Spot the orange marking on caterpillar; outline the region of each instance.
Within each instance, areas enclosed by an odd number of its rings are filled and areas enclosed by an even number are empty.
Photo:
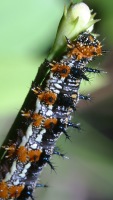
[[[18,160],[22,162],[27,162],[28,158],[27,150],[24,146],[20,146],[17,150],[17,152]]]
[[[28,154],[30,162],[34,162],[38,161],[42,152],[42,151],[38,149],[39,150],[32,150],[28,151]]]
[[[48,105],[53,105],[56,100],[57,96],[56,94],[50,91],[46,92],[44,92],[38,87],[36,88],[34,88],[32,89],[37,96],[38,96],[39,100],[47,104]]]
[[[44,102],[48,105],[53,105],[55,102],[57,98],[57,95],[54,93],[50,91],[46,92],[43,92],[39,95],[38,96],[39,99]]]
[[[77,60],[81,60],[83,58],[90,58],[96,56],[102,55],[102,47],[99,43],[97,47],[93,46],[91,46],[87,45],[89,46],[81,45],[81,43],[77,43],[75,47],[71,50],[69,51],[68,56],[70,57],[75,55],[76,57],[77,55]]]
[[[32,111],[28,111],[26,112],[22,111],[22,116],[26,117],[27,118],[31,118],[33,122],[33,125],[37,127],[39,127],[40,126],[42,121],[44,118],[42,115],[35,113],[30,112]]]
[[[24,188],[24,185],[20,185],[16,186],[10,186],[9,189],[9,194],[10,198],[15,198],[19,197],[21,193]]]
[[[0,184],[0,198],[7,199],[8,197],[8,188],[7,183],[6,183],[2,181]]]
[[[59,73],[61,77],[65,78],[69,75],[70,71],[70,67],[62,64],[57,63],[55,64],[49,64],[52,66],[51,71],[55,73]]]
[[[45,128],[49,129],[53,127],[55,125],[56,125],[58,120],[55,118],[52,118],[45,120],[44,124]]]
[[[41,124],[44,118],[42,115],[35,113],[32,115],[33,123],[33,125],[37,127],[39,127]]]
[[[33,162],[38,161],[42,152],[42,151],[38,149],[39,150],[29,150],[25,147],[24,146],[20,146],[17,151],[17,156],[19,161],[23,162],[23,163],[28,161]]]

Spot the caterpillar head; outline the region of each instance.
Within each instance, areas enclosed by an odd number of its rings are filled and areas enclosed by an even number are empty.
[[[68,46],[70,50],[68,54],[69,57],[74,57],[72,56],[76,57],[77,60],[80,60],[84,58],[89,59],[87,60],[94,58],[92,57],[102,55],[102,47],[101,43],[97,40],[95,36],[94,36],[90,33],[89,32],[85,32],[85,33],[80,34],[76,41],[70,42],[72,41],[67,40],[67,46]]]

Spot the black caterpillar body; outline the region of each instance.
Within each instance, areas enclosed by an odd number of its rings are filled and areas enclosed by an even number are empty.
[[[59,61],[44,62],[45,67],[49,67],[50,69],[49,76],[45,77],[44,84],[41,86],[36,85],[31,87],[32,92],[33,92],[31,104],[29,110],[22,110],[21,114],[22,116],[22,121],[24,121],[24,124],[21,129],[19,126],[18,134],[17,138],[4,147],[7,151],[5,156],[1,162],[1,168],[0,175],[1,179],[0,186],[0,200],[12,199],[21,200],[25,200],[30,199],[34,200],[33,196],[33,192],[38,184],[37,182],[40,174],[44,166],[48,163],[54,171],[54,167],[51,162],[50,159],[53,154],[57,154],[63,157],[65,156],[55,149],[56,142],[62,133],[69,139],[67,132],[67,128],[71,126],[71,127],[75,128],[80,129],[79,124],[73,124],[71,121],[71,117],[72,113],[76,110],[76,105],[79,99],[90,100],[90,97],[79,94],[79,89],[82,79],[89,81],[89,79],[86,75],[86,72],[99,73],[102,71],[95,69],[87,68],[87,64],[92,61],[93,58],[97,56],[102,55],[102,47],[100,43],[90,32],[81,33],[75,41],[71,41],[67,39],[67,50],[66,52]],[[36,104],[34,105],[35,100]]]

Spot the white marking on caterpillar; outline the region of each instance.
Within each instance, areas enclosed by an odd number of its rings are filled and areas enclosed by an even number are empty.
[[[32,128],[32,122],[28,127],[27,132],[26,130],[26,134],[27,135],[23,136],[22,141],[20,145],[21,146],[26,146],[24,145],[28,142],[29,138],[32,134],[33,133]]]
[[[14,161],[11,167],[10,172],[7,173],[5,178],[4,181],[6,181],[10,180],[11,177],[16,170],[16,161]]]
[[[15,182],[14,180],[14,185],[19,185],[19,181],[18,178]]]
[[[32,145],[31,146],[32,149],[36,149],[37,147],[37,143],[36,143]]]
[[[53,107],[53,105],[48,105],[48,107],[51,111]]]
[[[50,110],[49,109],[46,113],[46,116],[50,117],[51,115],[52,117],[53,112]]]
[[[39,99],[37,97],[36,106],[35,112],[38,113],[41,108],[41,104]]]
[[[39,134],[36,139],[37,142],[41,143],[42,139],[44,133],[46,133],[46,129],[41,129],[43,130],[39,132]]]
[[[56,83],[57,84],[54,84],[57,89],[62,89],[62,86]]]
[[[26,174],[28,168],[30,168],[31,164],[30,162],[26,164],[21,174],[18,175],[23,178],[24,178]]]

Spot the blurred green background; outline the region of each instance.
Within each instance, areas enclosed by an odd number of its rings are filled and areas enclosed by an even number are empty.
[[[87,0],[83,2],[88,3],[90,8],[97,12],[97,18],[102,20],[95,25],[95,32],[100,34],[99,38],[103,45],[103,49],[110,50],[110,52],[97,59],[88,66],[104,69],[109,74],[95,75],[88,75],[91,78],[89,83],[83,82],[81,88],[81,92],[85,94],[90,93],[92,96],[92,102],[80,102],[77,106],[77,111],[73,117],[73,121],[77,122],[81,122],[82,130],[79,132],[70,128],[69,132],[72,142],[66,141],[63,135],[58,142],[58,146],[71,158],[68,160],[63,160],[54,156],[52,161],[56,167],[56,174],[47,167],[42,174],[40,183],[47,183],[50,187],[46,189],[37,189],[35,195],[35,199],[44,199],[48,200],[52,199],[57,200],[61,199],[80,200],[113,200],[113,80],[112,82],[113,73],[113,0],[99,0]],[[58,24],[63,12],[64,6],[69,4],[70,0],[13,0],[5,1],[1,0],[0,5],[0,98],[0,142],[2,143],[18,112],[21,106],[40,65],[48,53],[54,40]]]

